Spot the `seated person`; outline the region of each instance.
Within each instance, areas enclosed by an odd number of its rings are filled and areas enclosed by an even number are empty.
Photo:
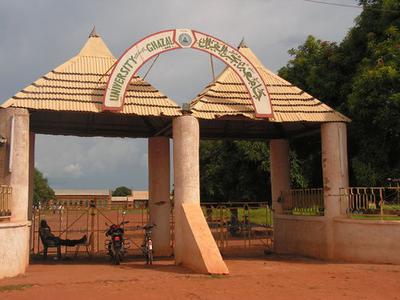
[[[47,255],[47,246],[50,245],[58,247],[58,249],[62,246],[75,246],[78,244],[85,243],[87,240],[87,236],[85,235],[80,239],[75,240],[63,239],[60,238],[51,233],[51,230],[49,226],[46,221],[47,220],[41,220],[40,224],[39,233],[43,243],[45,247],[45,253],[44,251],[45,258]],[[58,257],[60,257],[60,251],[58,251]]]

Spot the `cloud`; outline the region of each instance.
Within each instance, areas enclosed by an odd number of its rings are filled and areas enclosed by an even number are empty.
[[[82,173],[80,165],[78,163],[76,164],[70,164],[64,167],[64,169],[63,169],[66,174],[71,176],[74,177],[79,177],[84,173]]]
[[[59,188],[69,187],[70,188],[113,188],[120,185],[124,185],[135,188],[147,189],[147,140],[141,139],[101,138],[102,137],[89,138],[85,138],[61,136],[37,135],[35,146],[35,164],[48,178],[51,186]]]

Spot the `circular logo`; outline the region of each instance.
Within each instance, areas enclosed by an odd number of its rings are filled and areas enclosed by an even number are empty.
[[[187,33],[183,33],[179,35],[178,40],[181,45],[186,47],[191,45],[192,41],[192,37],[188,34]]]

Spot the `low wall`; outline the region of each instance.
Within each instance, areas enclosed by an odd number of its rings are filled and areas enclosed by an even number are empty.
[[[26,221],[24,222],[9,222],[0,223],[0,278],[18,276],[16,275],[24,274],[29,262],[29,245],[30,223]]]
[[[343,217],[341,218],[336,218],[333,220],[335,245],[334,250],[334,258],[341,261],[375,263],[387,263],[400,264],[400,221],[361,220],[351,219]]]
[[[278,215],[274,215],[274,247],[276,253],[285,254],[293,254],[322,259],[326,257],[326,223],[324,217],[314,216],[304,217],[306,216]]]
[[[288,215],[275,215],[274,220],[274,242],[275,252],[282,254],[292,254],[299,255],[321,259],[328,259],[327,244],[329,239],[332,243],[333,250],[329,258],[338,261],[344,261],[356,263],[383,263],[400,264],[400,221],[361,220],[353,219],[346,217],[337,217],[328,223],[325,217],[304,217]],[[328,232],[332,232],[332,239],[327,238]]]

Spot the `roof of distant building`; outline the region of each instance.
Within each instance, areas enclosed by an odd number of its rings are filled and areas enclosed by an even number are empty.
[[[148,200],[149,198],[149,196],[148,191],[132,191],[132,196],[134,200]]]
[[[107,196],[111,195],[111,191],[107,189],[54,189],[55,195],[58,196]]]

